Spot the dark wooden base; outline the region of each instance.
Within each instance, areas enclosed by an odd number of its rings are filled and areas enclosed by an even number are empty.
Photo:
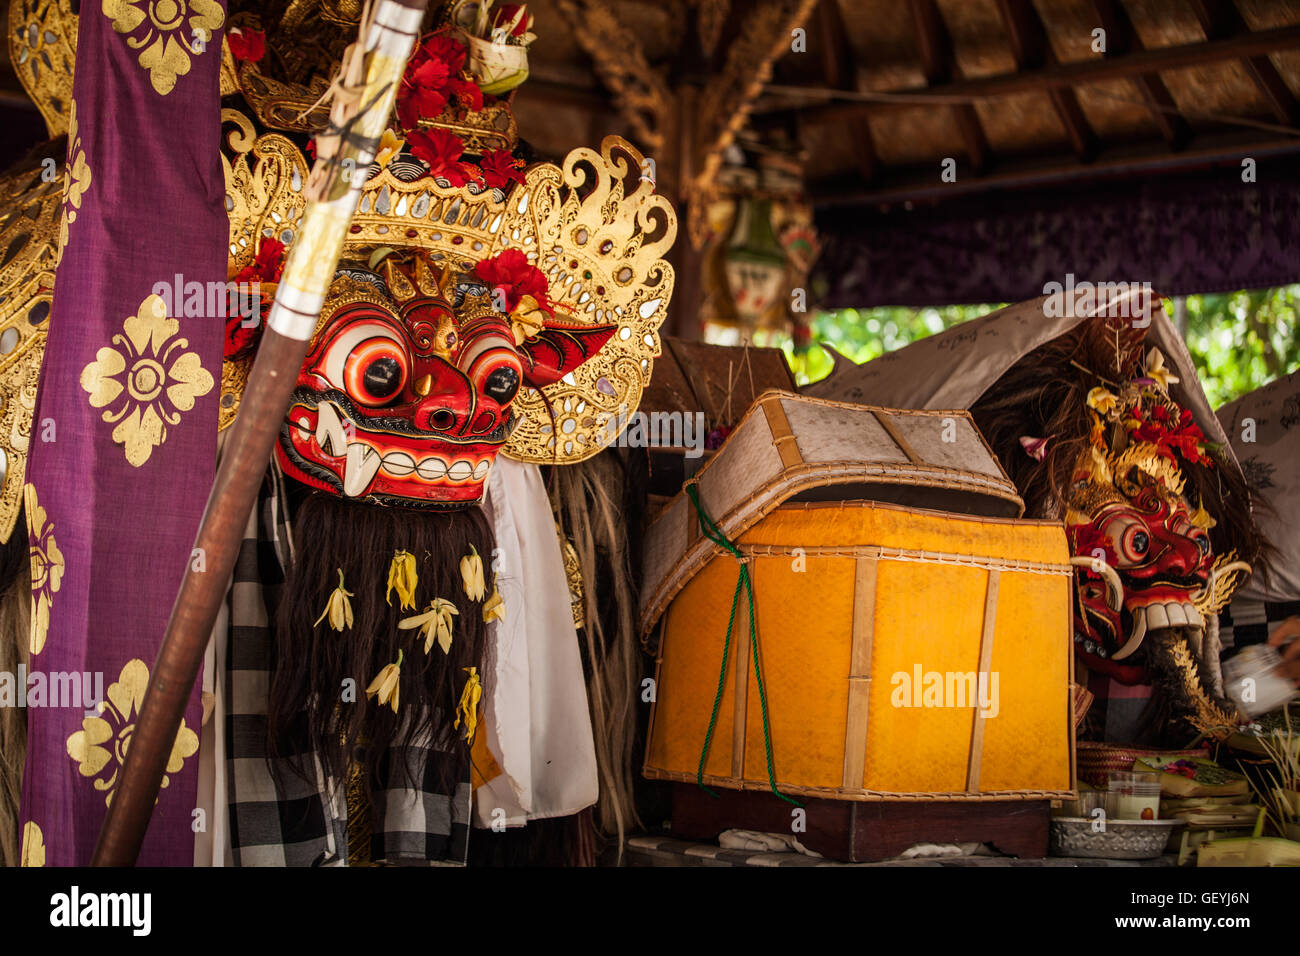
[[[994,801],[861,802],[802,797],[805,832],[792,831],[795,808],[770,793],[716,789],[716,799],[693,784],[674,784],[671,833],[679,839],[714,841],[723,830],[736,828],[795,835],[803,845],[827,858],[850,862],[865,862],[893,858],[916,843],[986,843],[1003,853],[1024,858],[1039,858],[1047,856],[1050,809],[1048,800]]]

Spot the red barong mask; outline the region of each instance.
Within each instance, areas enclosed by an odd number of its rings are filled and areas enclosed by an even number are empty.
[[[404,258],[390,254],[375,271],[359,267],[339,270],[299,377],[276,450],[285,474],[318,489],[373,503],[413,506],[456,506],[478,502],[494,459],[507,441],[515,421],[512,405],[521,387],[540,388],[556,383],[601,349],[617,329],[613,325],[583,326],[558,319],[534,298],[505,286],[490,287],[478,275],[498,276],[511,266],[523,282],[539,283],[545,297],[546,279],[518,253],[506,253],[465,276],[437,266],[420,254]]]

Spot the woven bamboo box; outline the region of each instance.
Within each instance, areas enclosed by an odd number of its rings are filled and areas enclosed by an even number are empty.
[[[701,506],[723,536],[740,549],[752,579],[758,651],[751,645],[748,606],[743,593],[733,609],[741,561],[701,534],[696,508],[684,492],[653,523],[647,535],[642,627],[647,634],[659,625],[659,662],[644,773],[647,777],[694,783],[709,739],[701,780],[707,785],[742,790],[769,789],[768,743],[776,786],[784,794],[848,800],[1038,800],[1071,795],[1072,779],[1070,588],[1072,571],[1064,531],[1058,523],[1019,519],[1024,506],[966,413],[879,409],[766,392],[695,480]],[[722,669],[729,622],[734,612],[732,635]]]

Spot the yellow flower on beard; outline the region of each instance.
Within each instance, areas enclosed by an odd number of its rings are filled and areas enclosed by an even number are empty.
[[[459,613],[454,603],[437,597],[428,607],[424,613],[403,619],[398,624],[399,629],[418,629],[425,642],[425,653],[430,654],[435,638],[445,653],[449,654],[452,641],[453,616]]]
[[[482,696],[482,686],[476,667],[468,667],[464,669],[469,675],[457,706],[457,717],[454,723],[454,728],[459,729],[463,720],[465,727],[465,737],[466,741],[472,741],[475,735],[477,726],[479,704]]]
[[[339,569],[339,585],[333,590],[321,615],[314,623],[314,627],[318,625],[328,616],[330,627],[338,632],[352,627],[354,618],[349,599],[354,594],[345,590],[343,572]]]
[[[416,562],[414,555],[404,550],[397,550],[390,565],[387,583],[386,601],[391,607],[391,598],[393,590],[397,591],[401,610],[411,610],[415,608],[414,595],[418,582]]]
[[[482,559],[475,547],[471,544],[471,554],[461,558],[459,566],[466,595],[472,600],[478,601],[483,599],[486,592]]]
[[[385,665],[367,688],[366,693],[367,697],[377,697],[378,702],[381,706],[385,703],[389,704],[396,715],[398,710],[400,689],[400,668],[404,658],[404,652],[399,649],[399,654],[396,663]]]
[[[506,609],[503,599],[500,594],[494,578],[494,585],[492,593],[487,599],[483,606],[482,613],[484,622],[498,621],[504,622]]]

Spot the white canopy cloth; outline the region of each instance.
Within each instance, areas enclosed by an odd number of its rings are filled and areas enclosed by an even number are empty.
[[[1013,305],[953,327],[859,366],[837,355],[835,370],[825,379],[801,389],[804,394],[827,399],[909,409],[968,409],[1013,365],[1035,349],[1070,331],[1078,323],[1106,313],[1112,304],[1145,322],[1144,293],[1134,285],[1116,294],[1099,285],[1094,305],[1069,316],[1045,316],[1047,296]],[[1189,409],[1209,441],[1226,444],[1227,436],[1211,409],[1181,336],[1155,298],[1151,305],[1146,341],[1159,348],[1181,382],[1170,387],[1171,396],[1184,408]]]
[[[1239,604],[1300,601],[1300,371],[1296,371],[1220,408],[1217,415],[1228,436],[1232,448],[1243,465],[1248,483],[1273,509],[1274,515],[1265,522],[1265,530],[1278,552],[1270,577],[1253,576],[1233,595],[1233,622],[1247,623],[1240,616]]]

